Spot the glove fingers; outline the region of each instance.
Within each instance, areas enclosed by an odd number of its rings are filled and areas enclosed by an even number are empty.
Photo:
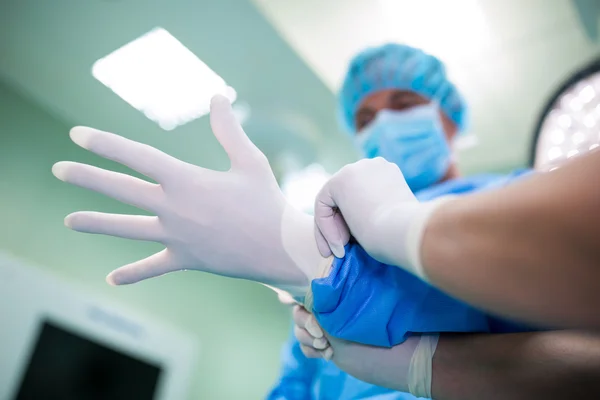
[[[338,229],[340,240],[341,240],[342,248],[349,242],[350,238],[350,231],[348,226],[339,208],[334,215],[334,221],[335,225]],[[342,251],[340,256],[337,257],[341,259],[344,255],[345,251]]]
[[[296,304],[296,302],[292,296],[289,293],[281,291],[282,292],[278,292],[278,299],[281,303],[285,305],[289,305]]]
[[[248,137],[241,126],[232,109],[230,101],[224,96],[220,95],[216,95],[211,99],[210,122],[213,133],[228,155],[230,159],[232,169],[245,168],[255,166],[259,159],[266,159],[264,155],[254,144]]]
[[[160,242],[164,241],[165,236],[157,216],[122,215],[93,212],[76,212],[65,217],[65,225],[70,228],[76,231],[86,233],[107,235],[129,239]]]
[[[73,127],[70,132],[70,136],[73,141],[80,146],[103,157],[125,165],[138,172],[160,183],[176,170],[176,166],[182,162],[170,156],[151,146],[130,140],[118,135],[86,127]]]
[[[315,237],[317,244],[318,249],[320,253],[323,257],[328,257],[332,255],[332,252],[330,247],[329,244],[317,225],[315,223]]]
[[[325,360],[329,361],[332,359],[333,355],[333,348],[330,346],[325,349],[326,350],[321,351],[321,355]]]
[[[155,211],[159,196],[162,191],[158,185],[124,174],[106,170],[89,165],[72,162],[63,161],[55,164],[52,169],[53,174],[59,179],[65,182],[104,194],[117,200],[148,211]]]
[[[300,344],[300,348],[303,354],[308,358],[322,358],[323,356],[321,352],[309,346],[307,346]]]
[[[327,348],[329,344],[325,337],[318,338],[314,338],[308,331],[296,325],[294,328],[294,334],[297,340],[302,344],[309,347],[312,347],[317,350],[323,350]]]
[[[301,306],[295,306],[292,313],[292,317],[295,324],[300,327],[307,330],[314,338],[323,338],[324,334],[313,315]]]
[[[285,305],[291,305],[298,304],[291,294],[283,290],[270,285],[266,284],[263,283],[263,285],[274,291],[277,295],[280,302]]]
[[[345,253],[344,246],[348,241],[350,236],[346,223],[340,223],[340,219],[344,218],[340,215],[336,217],[338,213],[335,202],[326,190],[318,195],[315,205],[315,222],[334,255],[338,258],[343,258]]]
[[[106,279],[109,284],[114,285],[119,285],[132,284],[142,280],[155,277],[174,271],[181,269],[181,267],[177,265],[167,249],[162,251],[151,256],[133,263],[126,265],[111,272]]]

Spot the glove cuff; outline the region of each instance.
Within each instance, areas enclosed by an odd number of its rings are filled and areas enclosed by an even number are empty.
[[[443,204],[457,197],[455,196],[445,196],[428,202],[420,203],[418,210],[413,217],[408,230],[405,244],[406,254],[408,265],[402,267],[408,268],[416,276],[424,281],[428,282],[428,278],[422,265],[421,252],[421,247],[424,233],[431,215]]]
[[[329,275],[333,262],[334,256],[328,256],[330,257],[323,258],[319,264],[316,276],[312,279],[318,279],[326,277]],[[305,309],[312,313],[313,311],[314,300],[313,299],[312,285],[309,283],[307,291],[303,300],[303,305]]]
[[[431,398],[432,366],[433,357],[437,347],[439,334],[433,335],[422,335],[420,340],[413,354],[409,367],[407,381],[409,392],[416,397],[421,398]]]

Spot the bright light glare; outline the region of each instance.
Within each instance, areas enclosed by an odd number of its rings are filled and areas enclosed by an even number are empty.
[[[552,142],[558,145],[563,143],[565,138],[564,132],[558,129],[555,129],[551,134],[551,138]]]
[[[576,131],[572,136],[572,140],[575,145],[579,145],[579,144],[583,143],[586,137],[584,133],[580,131]]]
[[[251,109],[248,103],[244,102],[240,102],[238,101],[237,103],[233,105],[232,109],[235,116],[240,124],[243,125],[247,122],[251,114]]]
[[[579,154],[579,151],[577,150],[572,150],[567,153],[567,158],[569,158],[573,157],[578,154]]]
[[[552,147],[548,152],[548,158],[549,160],[553,160],[557,159],[563,155],[562,151],[560,147]]]
[[[596,122],[596,121],[593,115],[590,114],[590,115],[585,116],[583,121],[584,125],[588,128],[592,128],[595,126]]]
[[[560,164],[569,158],[581,155],[590,150],[597,148],[600,143],[599,127],[600,121],[600,70],[573,84],[562,93],[544,119],[536,147],[536,168],[543,170],[549,167]]]
[[[583,104],[582,103],[579,99],[575,98],[573,99],[572,99],[570,103],[570,108],[571,106],[572,110],[577,111],[581,110],[583,108]]]
[[[446,60],[459,60],[465,57],[472,57],[480,49],[486,49],[491,40],[491,36],[487,21],[480,4],[477,0],[450,1],[446,0],[378,0],[381,6],[383,19],[386,19],[384,28],[389,32],[389,39],[411,44],[413,46],[421,48]]]
[[[461,151],[467,150],[477,146],[479,143],[478,137],[473,134],[469,134],[467,135],[461,135],[455,138],[454,141],[454,148]]]
[[[210,100],[215,94],[223,94],[233,102],[236,98],[235,90],[227,85],[224,80],[167,31],[162,28],[156,28],[95,62],[92,69],[93,76],[132,106],[160,125],[166,131],[189,122],[209,112]]]
[[[319,191],[330,177],[321,165],[317,164],[313,164],[300,171],[289,174],[284,180],[282,186],[282,190],[286,198],[291,205],[300,211],[311,212],[314,210],[314,202]]]
[[[580,98],[582,102],[587,103],[593,100],[596,95],[594,88],[590,85],[586,85],[580,92],[579,94],[579,98]]]
[[[565,128],[569,128],[571,125],[571,117],[570,117],[567,115],[561,115],[558,120],[560,125]]]

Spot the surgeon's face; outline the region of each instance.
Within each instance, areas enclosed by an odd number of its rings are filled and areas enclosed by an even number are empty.
[[[379,111],[384,109],[400,111],[409,109],[413,107],[428,104],[430,100],[414,92],[394,89],[387,89],[372,93],[362,101],[355,115],[355,122],[358,134],[373,120]],[[448,139],[449,144],[457,133],[457,126],[440,110],[441,119],[447,141]]]
[[[382,157],[391,162],[397,164],[402,171],[410,188],[414,191],[418,191],[439,182],[459,177],[460,173],[452,153],[452,141],[457,132],[457,127],[442,111],[438,111],[442,127],[432,121],[429,125],[427,121],[419,120],[427,111],[421,111],[421,117],[417,116],[417,120],[389,120],[391,114],[381,114],[382,119],[376,119],[378,113],[383,110],[401,112],[416,107],[423,107],[430,103],[428,99],[414,92],[391,89],[376,92],[366,97],[360,105],[355,117],[358,135],[366,135],[355,137],[366,158]],[[396,124],[411,123],[416,123],[425,130],[417,137],[403,134],[405,127],[410,132],[415,127],[411,125],[404,127]],[[437,112],[435,108],[424,107],[431,113]],[[423,117],[436,119],[434,114]]]

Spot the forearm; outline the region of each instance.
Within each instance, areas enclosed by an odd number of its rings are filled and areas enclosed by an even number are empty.
[[[580,396],[586,398],[600,398],[600,338],[594,335],[565,331],[549,332],[524,333],[501,335],[446,335],[441,337],[433,361],[432,391],[434,399],[453,400],[486,399],[490,400],[511,399],[535,399],[542,398],[547,400],[573,398]]]
[[[438,400],[479,400],[532,399],[543,398],[549,400],[571,398],[584,394],[586,398],[600,397],[600,338],[587,334],[564,331],[506,334],[441,334],[432,363],[432,396]],[[407,391],[406,376],[410,359],[416,343],[410,342],[390,348],[375,347],[329,338],[334,354],[333,360],[339,368],[361,380],[398,391]]]
[[[332,337],[326,334],[333,352],[332,360],[341,370],[358,379],[371,384],[402,392],[409,392],[407,378],[409,373],[410,361],[419,340],[418,336],[410,338],[402,344],[389,348],[365,345]]]
[[[434,212],[425,230],[421,248],[422,263],[428,279],[443,290],[477,306],[500,314],[541,324],[565,327],[600,328],[600,315],[596,311],[600,301],[600,214],[598,210],[600,195],[597,174],[600,169],[600,152],[596,152],[550,173],[537,175],[502,189],[463,197],[443,204]]]

